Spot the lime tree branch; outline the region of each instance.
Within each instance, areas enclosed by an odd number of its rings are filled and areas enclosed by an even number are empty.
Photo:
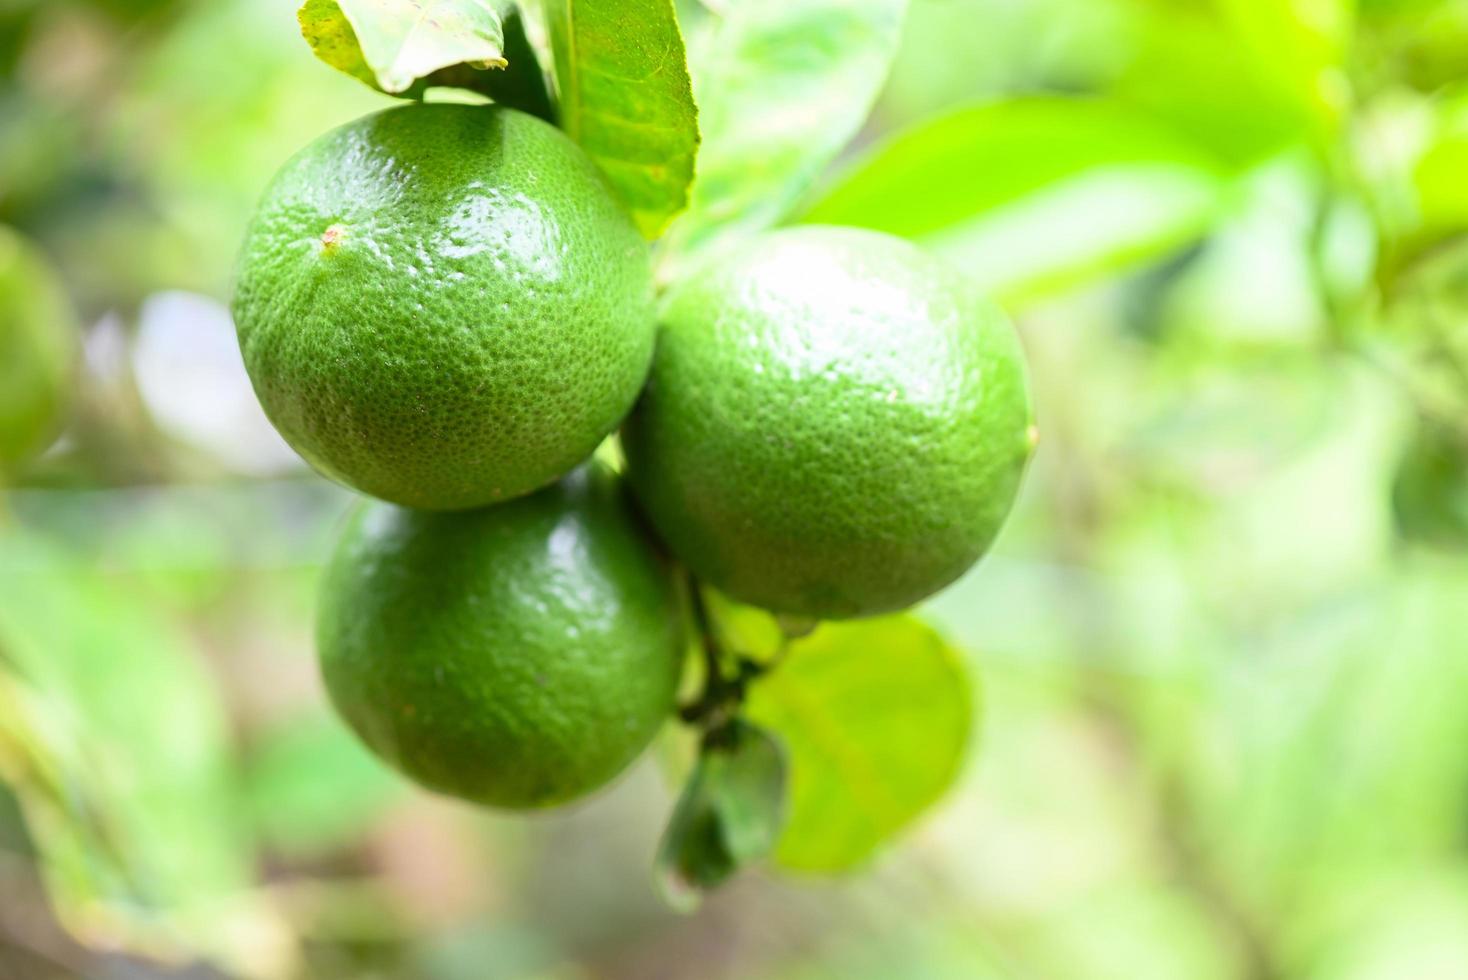
[[[779,664],[789,643],[788,639],[782,642],[780,650],[768,662],[762,662],[726,648],[708,604],[703,584],[689,572],[687,576],[690,612],[703,660],[705,675],[703,689],[696,700],[680,709],[680,716],[684,721],[701,727],[711,734],[729,723],[742,706],[750,682]]]

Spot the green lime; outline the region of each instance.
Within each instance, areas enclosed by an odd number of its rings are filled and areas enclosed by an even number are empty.
[[[672,711],[683,649],[677,593],[668,569],[643,536],[618,478],[595,461],[538,493],[495,507],[452,513],[416,511],[374,502],[353,518],[325,577],[317,639],[325,683],[336,707],[367,745],[396,768],[432,790],[509,809],[551,806],[584,795],[608,782],[638,755]]]
[[[1008,321],[949,268],[903,240],[869,231],[809,225],[770,233],[675,288],[669,297],[648,389],[622,432],[631,482],[652,523],[673,551],[703,580],[745,603],[800,616],[847,618],[904,608],[955,580],[989,547],[1012,503],[1035,438],[1022,353]]]
[[[286,440],[321,472],[371,495],[419,509],[461,509],[513,498],[550,483],[584,459],[622,419],[639,393],[652,355],[655,329],[648,250],[591,161],[559,129],[524,113],[498,107],[437,104],[400,107],[362,118],[317,139],[286,165],[269,186],[244,243],[234,308],[243,356],[261,403]]]
[[[78,339],[75,316],[59,278],[46,259],[18,233],[0,225],[0,473],[46,447],[57,436],[67,408]]]

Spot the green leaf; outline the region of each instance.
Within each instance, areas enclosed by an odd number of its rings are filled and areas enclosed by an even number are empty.
[[[1234,38],[1219,40],[1241,47],[1253,61],[1256,76],[1308,112],[1323,130],[1332,130],[1348,111],[1351,94],[1343,63],[1354,29],[1354,0],[1215,0]]]
[[[778,735],[790,756],[790,816],[776,851],[776,862],[790,870],[840,872],[867,861],[878,848],[909,825],[944,793],[958,774],[971,729],[974,706],[968,677],[956,652],[932,629],[909,615],[855,622],[822,624],[809,637],[793,643],[785,660],[753,685],[747,705],[749,717]]]
[[[297,18],[303,37],[321,61],[373,87],[384,90],[377,76],[365,59],[355,31],[336,0],[306,0],[297,11]]]
[[[1212,157],[1157,124],[1118,105],[1098,100],[1038,97],[974,105],[921,124],[886,141],[857,164],[805,213],[804,221],[862,226],[909,237],[945,254],[989,289],[1012,301],[1040,294],[1175,248],[1205,232],[1216,213],[1224,186],[1220,169]]]
[[[709,749],[711,775],[708,784],[713,790],[725,848],[737,865],[742,866],[766,857],[775,846],[783,823],[787,772],[783,750],[770,734],[750,723],[736,720],[719,733],[721,744]]]
[[[781,654],[785,638],[778,616],[763,610],[738,603],[715,590],[707,589],[704,595],[724,647],[733,654],[760,663],[766,663]]]
[[[654,869],[660,891],[672,906],[686,911],[696,906],[704,892],[722,883],[742,868],[766,857],[775,845],[783,819],[787,768],[781,747],[766,731],[738,719],[708,735],[692,774],[680,798],[660,846]]]
[[[886,78],[897,49],[906,0],[743,0],[727,5],[717,26],[694,49],[694,79],[705,140],[689,209],[669,232],[670,247],[677,253],[691,253],[732,237],[756,232],[783,220],[861,126]]]
[[[170,622],[119,576],[98,574],[60,551],[19,534],[0,535],[0,771],[18,799],[39,853],[47,889],[60,917],[82,940],[156,950],[187,944],[187,955],[203,953],[237,964],[285,935],[284,926],[249,890],[253,885],[253,858],[234,779],[225,710],[208,672]]]
[[[305,0],[297,13],[302,33],[320,60],[388,94],[406,94],[435,71],[465,65],[480,69],[505,67],[503,30],[499,15],[489,0]]]
[[[613,190],[647,238],[656,238],[687,202],[699,140],[697,114],[687,68],[684,46],[671,0],[541,0],[553,49],[560,125],[602,168]]]
[[[1433,231],[1459,230],[1468,224],[1468,191],[1461,176],[1468,171],[1468,133],[1457,133],[1444,136],[1427,149],[1414,169],[1413,180],[1418,196],[1422,224]]]
[[[1445,235],[1468,229],[1468,185],[1463,178],[1468,162],[1468,84],[1444,92],[1433,107],[1431,132],[1411,170],[1411,179],[1416,205],[1412,218],[1428,240],[1439,240]]]
[[[1140,4],[1132,42],[1137,49],[1109,90],[1122,101],[1137,106],[1236,167],[1254,164],[1308,138],[1315,119],[1299,101],[1260,74],[1248,47],[1239,43],[1219,43],[1231,28],[1210,5]]]

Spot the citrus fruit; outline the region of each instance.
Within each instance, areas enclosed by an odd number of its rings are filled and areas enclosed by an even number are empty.
[[[628,412],[643,382],[653,349],[654,323],[648,250],[591,161],[557,128],[526,114],[500,107],[436,104],[398,107],[347,124],[309,144],[275,176],[245,237],[234,307],[243,358],[265,412],[291,445],[321,472],[371,495],[419,509],[460,509],[516,497],[553,481],[586,457]]]
[[[464,512],[425,512],[373,502],[354,515],[325,578],[318,624],[318,645],[325,684],[337,709],[368,746],[401,771],[432,790],[506,809],[542,807],[565,802],[606,784],[642,751],[673,707],[683,648],[676,593],[669,571],[642,535],[618,478],[594,461],[546,489],[503,505]]]
[[[675,287],[666,304],[658,347],[646,392],[623,429],[629,477],[651,522],[672,550],[703,580],[745,603],[796,616],[844,619],[903,608],[952,582],[987,549],[1011,506],[1034,439],[1025,368],[1016,337],[1001,313],[969,289],[958,274],[905,241],[865,230],[811,226],[771,232]]]
[[[67,405],[78,336],[74,314],[59,278],[44,257],[16,232],[0,225],[0,474],[48,445],[57,436]]]

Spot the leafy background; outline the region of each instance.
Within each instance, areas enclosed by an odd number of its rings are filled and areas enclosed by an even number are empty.
[[[776,866],[742,875],[688,916],[667,909],[648,873],[687,747],[674,737],[610,791],[571,812],[527,820],[484,814],[414,792],[369,760],[322,708],[309,642],[315,577],[348,495],[303,471],[254,407],[224,306],[239,232],[267,176],[304,141],[391,98],[320,64],[298,34],[293,0],[15,0],[0,7],[0,220],[36,240],[59,268],[86,329],[72,422],[59,443],[13,480],[0,549],[0,976],[983,978],[1375,978],[1468,976],[1468,250],[1457,241],[1468,219],[1468,6],[1454,0],[958,0],[761,0],[678,6],[704,138],[688,208],[677,218],[678,182],[627,148],[686,158],[688,107],[676,94],[664,103],[668,143],[599,136],[641,201],[667,277],[713,256],[732,235],[779,220],[840,221],[906,234],[943,253],[1008,302],[1030,355],[1044,437],[1021,502],[993,557],[910,619],[816,630],[752,695],[752,721],[793,731],[793,818]],[[951,693],[915,720],[912,691]],[[819,873],[860,859],[858,875]],[[617,24],[581,24],[616,41]]]

